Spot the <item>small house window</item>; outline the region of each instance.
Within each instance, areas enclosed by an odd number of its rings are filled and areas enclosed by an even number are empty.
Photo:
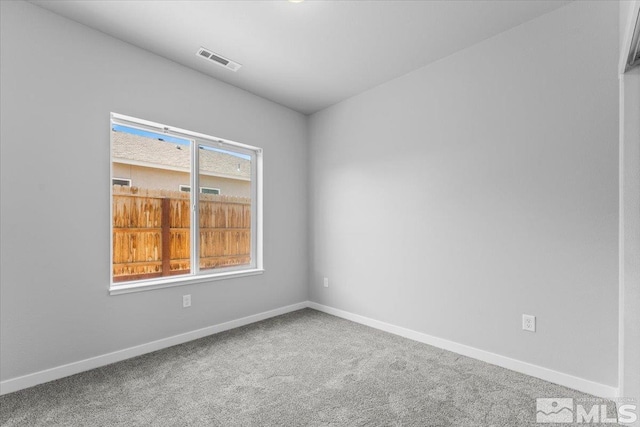
[[[207,194],[212,194],[217,195],[221,194],[220,191],[221,190],[217,188],[205,187],[200,187],[200,193]]]
[[[219,188],[205,187],[200,187],[200,193],[205,194],[210,194],[217,195],[221,194],[221,193]],[[192,188],[188,185],[179,185],[179,190],[183,192],[190,192]]]
[[[113,178],[112,181],[112,185],[117,185],[131,187],[132,180],[131,179],[117,178]]]

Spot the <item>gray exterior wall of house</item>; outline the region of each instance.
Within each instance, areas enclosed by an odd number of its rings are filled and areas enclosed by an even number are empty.
[[[147,189],[160,189],[178,191],[180,185],[190,185],[190,178],[189,173],[141,166],[118,163],[113,163],[112,170],[112,177],[116,178],[131,179],[131,185],[137,187]],[[251,185],[250,181],[232,179],[205,175],[200,175],[200,187],[220,188],[220,194],[224,195],[240,197],[251,197]]]

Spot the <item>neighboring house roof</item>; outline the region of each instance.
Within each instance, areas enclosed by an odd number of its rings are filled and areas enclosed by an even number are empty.
[[[190,165],[190,147],[179,144],[141,136],[125,132],[112,130],[112,159],[114,163],[121,163],[163,169],[182,171],[188,172]],[[199,150],[200,174],[243,180],[250,180],[251,174],[251,165],[249,160],[217,151],[203,149]]]

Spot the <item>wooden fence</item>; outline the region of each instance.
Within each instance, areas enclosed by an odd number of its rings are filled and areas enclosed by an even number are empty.
[[[113,281],[118,282],[190,273],[190,193],[176,191],[148,190],[114,185],[113,190]],[[199,269],[209,269],[250,263],[251,235],[251,199],[220,195],[200,194],[199,213],[200,233]]]

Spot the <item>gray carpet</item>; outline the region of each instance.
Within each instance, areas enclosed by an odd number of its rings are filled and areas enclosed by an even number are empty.
[[[569,389],[305,308],[299,311],[138,357],[0,397],[0,422],[2,426],[350,426],[535,426],[535,397],[570,397],[587,400],[590,396]]]

